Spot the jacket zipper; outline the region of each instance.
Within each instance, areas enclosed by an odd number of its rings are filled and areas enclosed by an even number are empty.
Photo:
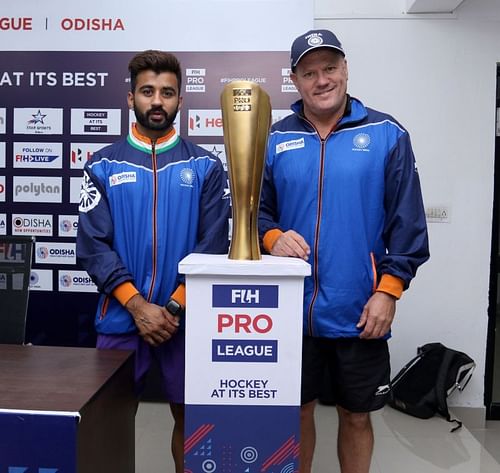
[[[155,285],[157,270],[157,213],[158,191],[157,166],[156,151],[156,142],[152,141],[152,154],[153,180],[153,193],[152,238],[152,273],[151,282],[146,301],[151,302]]]
[[[313,258],[314,264],[313,281],[314,289],[308,309],[308,332],[309,336],[314,336],[313,315],[313,308],[319,292],[319,248],[320,229],[322,209],[322,199],[323,187],[324,171],[325,149],[326,142],[331,133],[324,139],[320,137],[319,133],[313,125],[309,122],[320,138],[321,144],[320,161],[318,181],[318,193],[317,216],[315,228],[314,247]]]

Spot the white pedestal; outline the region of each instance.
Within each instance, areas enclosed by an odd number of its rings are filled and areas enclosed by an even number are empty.
[[[179,272],[186,274],[186,386],[185,471],[211,473],[216,471],[235,472],[292,472],[298,470],[298,458],[303,296],[303,278],[310,274],[310,266],[300,259],[265,256],[259,261],[229,260],[226,255],[191,254],[179,263]]]

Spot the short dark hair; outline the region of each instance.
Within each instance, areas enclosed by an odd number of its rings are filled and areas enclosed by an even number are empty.
[[[176,75],[177,79],[179,92],[180,93],[182,77],[180,62],[173,54],[166,52],[155,50],[146,50],[135,55],[129,63],[128,68],[130,73],[131,85],[131,91],[134,92],[135,90],[138,74],[144,71],[151,70],[158,74],[165,72],[170,72]]]

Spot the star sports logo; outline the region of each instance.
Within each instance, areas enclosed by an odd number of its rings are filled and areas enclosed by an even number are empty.
[[[44,124],[44,120],[47,115],[48,114],[42,114],[40,109],[37,110],[39,111],[35,114],[32,114],[32,119],[28,121],[28,124],[30,124],[34,125],[40,123],[40,124]]]

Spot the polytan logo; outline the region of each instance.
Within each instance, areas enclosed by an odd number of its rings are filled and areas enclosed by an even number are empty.
[[[36,269],[32,269],[30,275],[30,281],[29,286],[30,290],[41,291],[53,291],[53,283],[52,278],[53,274],[52,270]]]
[[[6,143],[4,142],[0,142],[0,168],[5,168],[5,155]]]
[[[70,203],[79,203],[80,201],[80,197],[82,185],[82,177],[71,177],[70,180]]]
[[[0,108],[0,134],[5,134],[6,132],[6,108]]]
[[[190,92],[205,93],[205,81],[206,69],[202,68],[187,68],[186,71],[186,92]]]
[[[71,134],[76,135],[120,135],[121,131],[121,109],[71,109]]]
[[[189,110],[188,115],[188,135],[193,136],[223,136],[223,127],[221,113],[221,109],[213,109],[211,110]]]
[[[179,136],[180,132],[180,128],[181,112],[179,109],[176,116],[174,121],[173,126],[176,131],[176,132]],[[134,110],[129,110],[129,130],[131,130],[133,125],[136,123],[136,118]]]
[[[90,277],[87,272],[83,271],[70,271],[60,270],[58,273],[58,278],[59,286],[58,288],[59,292],[84,292],[93,293],[97,292],[97,288]]]
[[[70,148],[70,169],[83,169],[85,164],[92,156],[96,152],[104,147],[109,145],[109,143],[71,143]]]
[[[14,214],[12,216],[12,235],[34,235],[53,236],[53,219],[52,215],[15,214]]]
[[[6,235],[7,231],[6,219],[6,215],[5,213],[1,213],[0,216],[0,235]]]
[[[58,215],[58,237],[77,237],[78,221],[78,215]]]
[[[272,124],[273,124],[287,116],[292,114],[293,112],[289,109],[273,109],[272,112]]]
[[[279,289],[277,285],[212,285],[212,307],[235,307],[274,308],[278,308],[279,294]]]
[[[76,264],[76,254],[75,243],[70,243],[36,242],[35,247],[35,262],[41,264]]]
[[[14,134],[37,134],[60,135],[63,131],[63,108],[14,108]]]
[[[45,143],[23,142],[15,142],[13,150],[13,168],[62,168],[62,143]]]
[[[36,176],[14,176],[13,181],[13,202],[43,202],[62,203],[62,177]]]
[[[5,202],[5,196],[6,192],[5,187],[5,176],[0,176],[0,202]]]

